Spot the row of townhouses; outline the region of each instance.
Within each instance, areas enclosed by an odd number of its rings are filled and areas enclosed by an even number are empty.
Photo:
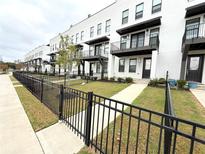
[[[81,22],[71,25],[69,29],[50,40],[49,57],[50,55],[50,71],[54,72],[59,69],[55,62],[58,52],[59,43],[60,39],[60,35],[64,36],[68,35],[73,43],[79,48],[79,52],[82,52],[81,63],[80,65],[73,68],[73,71],[78,72],[79,75],[83,75],[87,74],[91,76],[96,76],[100,78],[105,76],[112,77],[132,77],[133,79],[154,78],[158,78],[165,77],[165,72],[169,70],[170,78],[177,79],[184,79],[192,81],[200,82],[205,84],[205,57],[205,4],[204,0],[116,0],[114,3],[94,14],[89,16]]]

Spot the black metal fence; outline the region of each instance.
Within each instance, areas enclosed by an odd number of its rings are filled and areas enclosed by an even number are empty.
[[[171,115],[160,113],[122,102],[97,95],[91,92],[87,93],[67,87],[59,86],[54,86],[57,90],[53,93],[56,93],[55,100],[45,100],[47,106],[54,105],[54,111],[58,109],[59,118],[63,121],[79,136],[84,140],[86,145],[91,147],[98,153],[205,153],[205,125],[200,124],[178,118]],[[32,81],[26,82],[24,81],[28,79],[22,74],[14,73],[14,76],[23,83],[28,84],[29,89],[36,89],[40,90],[38,82],[42,84],[39,80],[35,85]],[[51,96],[49,90],[47,96]],[[167,96],[170,96],[167,90]],[[52,104],[55,104],[57,101],[57,106]],[[53,107],[49,107],[53,110]],[[44,96],[44,89],[43,94]]]

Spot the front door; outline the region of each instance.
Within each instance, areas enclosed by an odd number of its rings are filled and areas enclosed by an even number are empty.
[[[191,81],[201,82],[202,78],[203,62],[203,55],[190,55],[192,56],[188,56],[187,67],[187,71],[186,80]]]
[[[150,78],[151,66],[151,58],[144,58],[143,67],[143,73],[142,78]]]

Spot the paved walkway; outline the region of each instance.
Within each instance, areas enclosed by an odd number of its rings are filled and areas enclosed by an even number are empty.
[[[82,140],[75,134],[63,123],[58,123],[56,124],[38,132],[37,135],[41,143],[46,154],[70,154],[77,153],[80,149],[84,147],[84,144]],[[113,99],[125,102],[129,104],[131,104],[136,97],[142,92],[147,85],[148,84],[132,84],[112,97],[112,100]],[[105,116],[109,113],[107,107],[104,111],[104,129],[107,125],[108,121],[108,116]],[[99,111],[99,123],[102,123],[103,111],[102,106]],[[110,118],[109,122],[112,122],[114,118],[114,111],[110,111]],[[94,130],[96,130],[97,126],[97,116],[96,116],[95,115],[94,124]],[[99,131],[94,131],[93,135],[95,136],[101,132],[102,128],[101,127],[97,130]],[[82,122],[80,118],[79,123],[83,123],[82,128],[84,128],[84,117]],[[123,107],[119,104],[116,108],[120,109]],[[78,113],[77,115],[70,117],[71,118],[78,117]],[[79,113],[85,115],[85,114],[84,110],[83,112]],[[97,115],[97,109],[96,108],[95,113]],[[97,105],[93,107],[93,108],[98,106]],[[105,102],[106,104],[110,102]]]
[[[15,90],[10,80],[8,75],[0,75],[0,154],[40,154],[44,153],[39,142],[33,130],[21,103]]]
[[[205,109],[205,90],[191,89],[190,90],[192,93],[198,100],[202,105]]]

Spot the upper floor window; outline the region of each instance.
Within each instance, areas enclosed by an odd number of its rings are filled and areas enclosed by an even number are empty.
[[[158,39],[159,35],[159,28],[154,28],[156,29],[151,29],[150,32],[150,40],[149,44],[150,46],[154,46],[158,44],[158,41],[159,37]]]
[[[107,54],[109,53],[109,43],[105,43],[104,48],[104,53]]]
[[[155,13],[161,11],[161,0],[153,0],[152,9],[152,13]]]
[[[90,28],[90,37],[93,37],[94,35],[94,26]]]
[[[142,47],[144,46],[144,42],[145,34],[143,31],[142,33],[134,34],[131,36],[131,48],[135,48]]]
[[[120,48],[122,50],[127,48],[127,46],[128,36],[126,35],[121,37]]]
[[[71,40],[72,45],[74,42],[74,35],[72,35]]]
[[[96,45],[95,48],[95,55],[101,55],[102,53],[102,44],[98,44],[100,45]]]
[[[79,33],[77,33],[76,36],[76,43],[80,42],[79,41]]]
[[[101,35],[102,27],[102,23],[99,23],[97,26],[97,35]]]
[[[110,19],[106,21],[105,30],[106,33],[110,32],[111,23],[111,19]]]
[[[128,9],[122,12],[122,24],[124,24],[128,23],[129,9]]]
[[[196,19],[187,20],[186,23],[186,31],[185,29],[186,35],[186,39],[188,39],[197,38],[199,35],[200,18],[194,18]]]
[[[136,6],[136,10],[135,19],[139,19],[139,18],[143,17],[143,15],[144,3],[142,3]]]
[[[85,40],[84,39],[84,31],[81,31],[81,41]]]

